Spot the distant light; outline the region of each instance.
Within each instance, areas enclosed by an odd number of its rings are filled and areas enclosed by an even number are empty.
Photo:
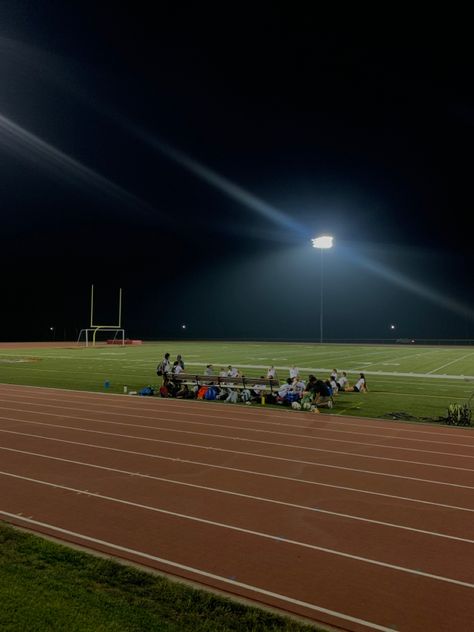
[[[312,239],[313,246],[314,248],[323,249],[328,249],[332,247],[333,245],[333,237],[331,236],[322,236]]]
[[[50,327],[50,331],[54,331],[54,327]]]
[[[182,329],[186,329],[186,324],[184,324],[182,325],[181,326]]]
[[[391,331],[392,330],[396,329],[396,325],[392,324],[390,326]]]

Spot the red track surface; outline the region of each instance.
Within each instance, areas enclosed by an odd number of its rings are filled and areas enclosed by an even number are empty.
[[[465,631],[474,629],[474,432],[464,429],[339,417],[211,403],[139,398],[7,385],[0,385],[0,519],[130,560],[348,630]]]

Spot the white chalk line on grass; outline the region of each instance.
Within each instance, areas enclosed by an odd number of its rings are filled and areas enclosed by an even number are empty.
[[[386,461],[444,469],[467,472],[474,472],[474,469],[445,465],[434,463],[420,462],[403,459],[398,459],[386,457],[318,448],[310,446],[302,446],[294,444],[288,444],[241,437],[198,432],[173,428],[152,427],[153,430],[164,432],[170,432],[182,434],[188,434],[200,437],[207,437],[227,440],[232,442],[235,441],[251,443],[255,443],[260,445],[293,449],[360,458],[374,460]],[[137,440],[159,442],[163,440],[147,437],[130,435],[80,428],[72,426],[65,426],[58,424],[13,418],[0,415],[0,419],[26,424],[47,426],[49,427],[90,432],[112,436],[117,436]],[[50,413],[43,413],[49,416],[74,419],[78,421],[82,420],[111,425],[122,425],[135,427],[136,425],[117,422],[107,421],[100,421],[85,417],[75,417],[68,415],[62,415]],[[211,449],[208,445],[205,449]]]
[[[292,605],[303,607],[313,611],[332,616],[339,619],[359,624],[365,627],[382,632],[393,632],[394,628],[389,628],[358,618],[284,595],[218,575],[199,569],[129,548],[58,527],[50,524],[23,517],[0,509],[1,514],[13,520],[43,528],[65,536],[73,537],[86,542],[108,548],[123,554],[129,554],[183,571],[220,582],[226,585],[247,590],[266,597],[270,597]]]
[[[383,447],[394,449],[405,449],[452,456],[463,456],[471,459],[474,455],[461,455],[453,453],[438,452],[393,446],[380,446],[379,444],[355,442],[322,437],[318,437],[314,432],[325,432],[375,437],[405,441],[455,446],[474,449],[474,445],[468,445],[461,443],[404,437],[393,435],[379,434],[375,432],[367,433],[331,428],[319,428],[291,423],[284,424],[277,422],[252,419],[240,419],[235,416],[220,415],[216,417],[210,417],[208,413],[203,413],[180,411],[180,414],[196,417],[206,417],[207,422],[192,421],[158,416],[155,411],[149,411],[152,416],[135,413],[126,413],[123,406],[113,405],[108,405],[108,409],[117,408],[118,412],[102,409],[98,410],[87,408],[81,408],[80,412],[105,415],[113,415],[121,417],[130,417],[134,419],[145,419],[150,421],[159,420],[172,421],[176,423],[182,423],[206,425],[215,427],[236,428],[253,432],[265,432],[303,437],[310,439],[314,438]],[[36,396],[26,395],[20,400],[0,398],[0,402],[4,402],[58,409],[78,411],[77,407],[51,404],[48,402],[63,402],[74,404],[74,400],[67,400],[50,397],[46,398],[45,403]],[[285,433],[258,428],[233,426],[226,424],[213,423],[215,418],[220,421],[226,419],[237,422],[257,423],[262,425],[305,430],[310,431],[309,435],[298,435],[294,433]],[[16,410],[20,412],[29,412],[47,415],[48,413],[11,408],[0,406],[0,410]],[[25,400],[29,398],[34,400],[31,403]],[[140,427],[139,423],[129,425]],[[170,410],[173,414],[176,410]],[[127,407],[127,411],[132,409]]]
[[[215,428],[221,428],[233,430],[240,430],[251,433],[262,433],[309,440],[316,440],[395,450],[416,452],[461,458],[473,459],[474,455],[445,452],[415,448],[394,446],[369,442],[356,441],[345,439],[330,438],[314,434],[309,435],[254,428],[237,426],[229,424],[209,423],[202,421],[183,420],[160,416],[155,414],[152,418],[143,415],[122,413],[107,412],[99,410],[84,409],[80,412],[115,415],[122,417],[131,417],[135,419],[146,419],[150,421],[162,421],[199,426],[205,426]],[[201,435],[208,436],[207,433],[194,433],[190,431],[159,426],[97,419],[76,415],[72,415],[0,406],[0,411],[10,411],[50,417],[55,417],[87,421],[100,424],[118,425],[134,428],[142,428],[160,431],[188,432]],[[76,410],[71,407],[49,405],[50,408],[69,410]],[[244,441],[248,440],[253,441],[244,437],[237,437],[231,436],[230,438]],[[226,435],[208,435],[225,438]],[[313,449],[309,446],[300,446],[306,449]]]
[[[220,494],[272,504],[279,505],[285,507],[353,520],[390,528],[406,530],[424,535],[443,538],[470,544],[474,544],[474,540],[402,525],[339,512],[330,511],[304,505],[263,497],[207,486],[190,483],[168,478],[151,475],[98,465],[86,462],[56,457],[44,454],[0,446],[0,450],[2,450],[81,466],[96,469],[122,474],[130,476],[158,481],[173,485],[179,485],[195,489],[209,491]]]
[[[143,440],[151,442],[203,450],[208,451],[234,454],[301,464],[361,473],[371,475],[423,482],[440,485],[465,489],[474,489],[474,487],[461,484],[407,476],[403,475],[386,473],[334,465],[330,464],[314,462],[249,452],[233,450],[211,446],[204,446],[197,444],[191,444],[180,442],[156,439],[150,439],[146,438]],[[69,430],[75,430],[114,437],[130,439],[139,439],[139,438],[129,435],[84,429],[75,427],[63,426],[38,422],[31,422],[19,420],[11,418],[0,417],[1,418],[22,423],[45,426]],[[4,429],[0,429],[0,432],[5,432],[15,434],[24,434]]]
[[[33,483],[39,485],[72,492],[81,495],[124,505],[173,517],[241,533],[295,546],[354,560],[425,578],[431,579],[474,589],[474,584],[456,579],[433,574],[364,557],[304,542],[232,525],[155,507],[94,492],[49,482],[0,470],[0,475]]]
[[[465,358],[470,357],[474,355],[474,351],[470,353],[465,355],[460,358],[458,358],[439,367],[429,372],[429,374],[431,374],[455,363],[465,359]]]

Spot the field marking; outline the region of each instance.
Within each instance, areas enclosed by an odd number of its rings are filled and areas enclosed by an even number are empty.
[[[116,473],[125,474],[134,477],[144,478],[158,481],[173,485],[179,485],[196,489],[214,492],[220,494],[258,501],[310,512],[343,518],[390,528],[405,530],[425,535],[443,538],[470,544],[474,544],[474,540],[457,536],[411,527],[404,525],[372,519],[360,516],[327,510],[265,497],[262,497],[244,493],[202,485],[195,484],[173,479],[151,475],[98,465],[91,463],[73,460],[22,450],[0,446],[0,450],[18,453],[62,462]]]
[[[190,515],[163,509],[94,492],[58,484],[30,477],[5,472],[0,470],[0,476],[9,477],[56,489],[68,491],[81,495],[120,504],[177,518],[212,526],[266,539],[280,543],[284,543],[341,557],[410,574],[451,584],[474,589],[473,583],[463,581],[397,565],[340,551],[304,542],[232,525]]]
[[[474,487],[460,484],[408,476],[360,469],[302,460],[263,454],[220,448],[213,446],[206,446],[166,440],[145,438],[146,441],[203,450],[249,456],[266,459],[313,466],[361,473],[371,475],[407,480],[411,480],[433,484],[464,489],[474,489]],[[75,430],[97,434],[121,438],[143,440],[132,435],[126,435],[66,426],[62,426],[37,422],[31,422],[19,420],[12,418],[2,418],[13,421],[57,428],[69,430]],[[4,429],[0,429],[0,432],[30,436],[26,433],[22,433]],[[40,436],[32,434],[31,436]]]
[[[189,434],[194,436],[216,438],[232,441],[255,443],[267,446],[286,448],[346,456],[408,464],[467,472],[474,472],[474,468],[468,468],[432,463],[412,461],[405,459],[368,455],[352,452],[348,452],[305,446],[267,441],[256,439],[199,432],[173,428],[153,427],[151,429],[162,432],[171,432],[183,434]],[[27,424],[47,426],[56,428],[69,429],[130,438],[135,440],[154,441],[158,442],[163,440],[152,438],[132,435],[128,435],[61,425],[57,424],[20,419],[0,416],[1,419]],[[51,413],[38,413],[50,416],[66,418],[79,421],[81,420],[112,425],[122,425],[135,427],[135,425],[122,422],[105,421],[101,421],[84,417],[74,417],[70,415],[62,415]]]
[[[216,469],[270,478],[309,485],[332,488],[346,491],[371,495],[417,503],[438,507],[474,513],[474,509],[419,499],[390,494],[363,489],[355,488],[288,476],[273,474],[240,468],[221,465],[176,457],[172,457],[151,453],[129,450],[96,444],[74,441],[41,435],[16,431],[0,429],[0,432],[16,435],[23,437],[27,437],[71,445],[78,446],[139,456],[178,463],[202,466],[212,469]]]
[[[144,415],[103,411],[99,410],[84,409],[77,412],[102,415],[106,414],[137,419],[145,419],[149,421],[162,421],[180,424],[185,424],[237,430],[252,433],[260,433],[312,440],[317,440],[372,447],[394,450],[411,451],[444,456],[453,456],[457,458],[474,458],[474,454],[468,454],[450,453],[426,449],[394,446],[376,443],[326,437],[315,434],[299,434],[266,429],[262,429],[201,421],[176,419],[157,415],[148,418]],[[137,423],[129,423],[122,421],[109,421],[101,419],[95,419],[81,416],[14,408],[0,405],[0,411],[22,412],[30,414],[81,420],[102,424],[119,425],[134,428],[142,428],[160,431],[185,432],[207,436],[209,433],[195,433],[191,431]],[[74,407],[49,405],[50,408],[75,411]],[[231,437],[227,438],[254,441],[243,437]],[[209,435],[223,438],[227,435]],[[300,446],[306,449],[314,449],[309,446]],[[314,428],[310,428],[316,432],[321,430]],[[233,417],[232,421],[239,422]]]
[[[447,366],[451,365],[473,355],[474,355],[474,352],[472,352],[460,358],[458,358],[452,361],[445,364],[440,367],[429,372],[431,374],[446,367]]]
[[[299,606],[357,624],[382,632],[394,632],[394,627],[388,628],[374,623],[332,610],[270,591],[195,568],[139,551],[108,542],[42,522],[14,514],[0,509],[0,513],[13,520],[22,521],[34,526],[45,528],[63,535],[69,536],[124,553],[131,554],[157,563],[164,564],[177,569],[195,574],[210,579],[216,580],[225,584],[250,591],[268,597],[274,598],[290,604]]]
[[[212,418],[207,414],[203,413],[180,411],[180,414],[195,417],[205,417],[208,421],[204,422],[175,419],[171,420],[167,417],[162,417],[156,414],[164,411],[140,411],[149,412],[151,416],[135,413],[126,413],[123,406],[108,405],[108,409],[116,408],[120,411],[88,409],[82,408],[79,411],[76,407],[43,403],[41,396],[26,395],[19,401],[0,397],[0,402],[4,402],[66,410],[73,410],[79,412],[107,415],[115,415],[121,417],[131,417],[135,419],[144,419],[149,421],[160,420],[172,421],[176,423],[184,423],[205,425],[228,428],[236,428],[252,432],[265,432],[295,436],[311,439],[315,438],[366,445],[380,445],[380,444],[356,442],[315,436],[314,432],[323,432],[378,437],[382,439],[394,439],[400,441],[406,441],[456,446],[468,449],[474,449],[474,444],[457,443],[409,437],[401,437],[397,435],[378,434],[377,432],[357,432],[332,428],[324,428],[272,421],[268,421],[252,418],[251,420],[237,418],[233,416],[220,415]],[[225,419],[237,422],[257,423],[268,426],[275,426],[285,428],[307,430],[311,434],[303,435],[296,435],[292,433],[284,433],[260,428],[231,426],[227,424],[214,423],[214,420],[220,421]],[[459,455],[455,453],[449,453],[392,446],[380,446],[395,449],[401,449],[421,451],[430,453],[460,456],[472,458],[474,455]],[[16,410],[20,412],[31,412],[35,414],[49,414],[38,411],[12,408],[0,406],[0,410]],[[74,401],[51,397],[47,397],[46,401],[74,403]],[[176,412],[166,408],[164,412]],[[33,402],[24,401],[28,398],[32,398]],[[338,411],[337,415],[342,415],[343,411]],[[140,424],[130,424],[138,427]],[[95,405],[91,400],[90,405]],[[0,391],[0,395],[6,395]],[[126,410],[134,410],[127,407]],[[433,433],[424,433],[428,435]]]

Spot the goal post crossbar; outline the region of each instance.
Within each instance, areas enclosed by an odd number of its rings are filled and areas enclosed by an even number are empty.
[[[96,326],[91,328],[85,328],[81,329],[78,337],[77,344],[80,344],[81,339],[84,334],[85,341],[85,346],[87,347],[96,345],[96,336],[97,332],[114,332],[114,342],[117,338],[117,335],[120,335],[121,343],[123,345],[125,345],[125,330],[122,328],[114,326]],[[92,334],[92,337],[89,336]]]

